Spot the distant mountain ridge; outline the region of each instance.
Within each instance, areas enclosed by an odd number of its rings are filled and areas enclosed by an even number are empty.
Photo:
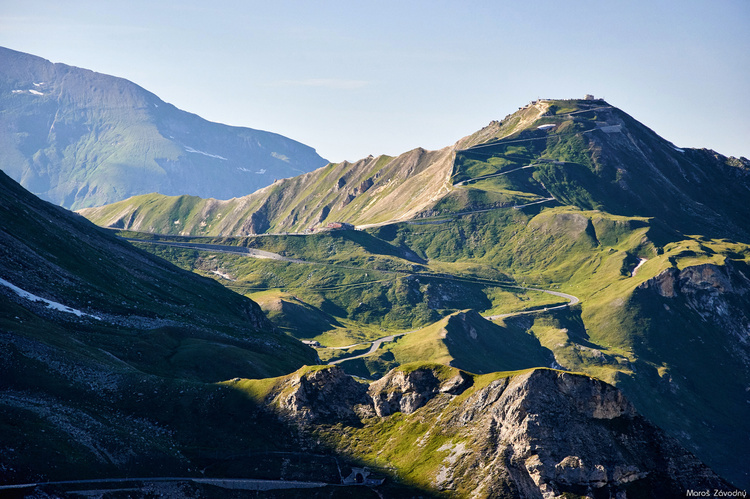
[[[177,108],[128,80],[48,61],[35,56],[0,47],[0,168],[31,191],[45,199],[68,208],[75,209],[112,203],[135,195],[156,192],[167,195],[188,194],[225,199],[246,195],[279,179],[304,173],[327,164],[313,148],[274,133],[213,123]]]

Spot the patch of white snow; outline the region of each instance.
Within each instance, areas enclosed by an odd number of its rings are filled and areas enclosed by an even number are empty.
[[[44,95],[43,93],[36,90],[31,89],[27,91],[32,94],[41,96]]]
[[[635,276],[639,268],[649,260],[640,257],[639,262],[635,268],[633,270],[631,274],[631,276]]]
[[[100,317],[82,312],[82,311],[66,306],[60,303],[45,299],[24,290],[3,279],[0,278],[0,284],[9,288],[21,297],[33,301],[46,303],[49,308],[63,312],[73,314],[79,317],[84,316],[91,317],[98,320],[102,320]]]
[[[212,154],[202,151],[186,146],[184,146],[184,148],[186,152],[199,154],[209,157],[226,161],[228,159],[219,155]]]
[[[212,273],[217,275],[227,280],[232,281],[237,281],[229,275],[223,272],[217,270],[213,270]]]

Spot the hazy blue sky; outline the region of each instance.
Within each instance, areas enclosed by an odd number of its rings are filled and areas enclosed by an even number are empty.
[[[127,78],[175,105],[212,121],[274,131],[313,146],[330,161],[355,160],[370,154],[398,154],[419,146],[431,149],[444,147],[537,98],[569,98],[591,93],[605,98],[679,146],[711,148],[728,155],[750,155],[750,0],[524,1],[246,1],[172,1],[0,0],[0,45],[72,65]]]

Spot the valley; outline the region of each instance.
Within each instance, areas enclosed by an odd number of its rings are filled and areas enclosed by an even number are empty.
[[[248,212],[208,200],[183,211],[177,198],[134,200],[82,212],[98,223],[119,227],[141,246],[189,270],[211,277],[258,302],[278,328],[313,345],[322,360],[363,379],[377,379],[398,366],[414,362],[438,362],[479,374],[544,366],[583,372],[621,387],[645,414],[710,463],[727,462],[726,445],[740,445],[731,436],[747,420],[748,355],[732,338],[741,336],[747,316],[743,304],[748,247],[744,221],[736,216],[715,217],[732,198],[707,192],[720,187],[747,197],[747,163],[717,163],[721,177],[708,173],[703,151],[678,150],[613,107],[582,101],[537,102],[455,144],[450,163],[442,163],[445,152],[413,151],[399,158],[373,158],[362,163],[330,166],[308,175],[297,199],[296,179],[281,182],[278,190],[256,192],[241,203],[263,208],[262,234],[246,235]],[[356,189],[354,200],[320,210],[319,227],[333,220],[356,222],[356,230],[322,230],[291,214],[313,214],[334,191],[310,191],[310,185],[324,185],[326,177],[343,190],[372,177],[372,186]],[[200,250],[149,246],[154,239],[198,242],[273,252],[288,261],[261,260]],[[403,182],[396,185],[367,167],[405,168],[414,176],[421,168],[434,173],[411,195]],[[712,292],[716,285],[728,292],[730,324],[687,296]],[[653,298],[645,298],[666,275],[686,275],[685,298],[676,289],[656,312]],[[386,188],[425,203],[408,216],[380,195]],[[692,277],[695,273],[738,276],[737,287],[728,287]],[[682,172],[677,177],[645,159],[657,151]],[[717,398],[716,380],[732,376],[735,382],[723,384],[722,410],[706,400]],[[152,228],[169,228],[164,234],[134,233],[147,219]],[[232,233],[211,234],[213,216]],[[343,216],[355,199],[365,209],[352,217]],[[685,180],[715,178],[699,190]],[[708,424],[716,425],[711,432],[697,429]],[[675,213],[670,196],[683,208]],[[433,194],[427,199],[418,194],[426,189]],[[211,215],[210,206],[223,206]],[[713,346],[704,346],[707,333]],[[685,397],[686,383],[693,394]]]
[[[0,427],[8,436],[0,448],[4,484],[120,477],[176,477],[186,496],[221,497],[224,492],[197,483],[230,480],[321,483],[303,494],[397,497],[673,497],[692,487],[732,491],[750,484],[746,457],[750,454],[750,308],[750,161],[699,149],[678,149],[623,112],[601,100],[538,100],[445,148],[331,164],[229,200],[145,194],[74,214],[40,201],[3,175],[2,283],[0,325],[4,340]],[[372,489],[341,481],[366,467],[386,482]],[[50,301],[101,319],[46,309]],[[50,456],[73,455],[70,466]]]

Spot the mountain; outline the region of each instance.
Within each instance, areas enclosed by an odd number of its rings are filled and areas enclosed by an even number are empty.
[[[286,430],[272,419],[264,418],[244,397],[228,395],[214,383],[237,376],[262,377],[282,375],[318,360],[313,350],[275,330],[256,304],[210,280],[180,269],[117,238],[79,216],[35,197],[0,171],[0,435],[0,480],[1,484],[108,476],[182,475],[213,456],[223,446],[230,454],[250,447],[282,449]],[[260,425],[247,429],[248,419]]]
[[[54,64],[41,58],[4,48],[0,48],[0,154],[0,168],[30,191],[51,202],[73,209],[112,203],[135,195],[156,192],[166,195],[187,194],[227,199],[248,194],[281,178],[298,175],[327,164],[312,148],[274,133],[213,123],[179,109],[127,80],[61,64]]]
[[[141,196],[82,213],[100,225],[141,231],[188,235],[242,235],[299,231],[334,221],[343,221],[365,226],[422,217],[546,201],[627,216],[654,217],[685,233],[710,223],[712,236],[748,235],[744,226],[750,210],[745,200],[750,190],[750,160],[728,158],[712,151],[678,148],[620,110],[600,100],[573,100],[565,101],[538,101],[440,151],[413,150],[396,157],[369,157],[354,163],[333,164],[306,174],[281,181],[245,197],[227,201],[191,197]]]
[[[750,355],[748,294],[750,290],[750,162],[711,151],[676,147],[620,110],[601,100],[547,100],[535,102],[440,151],[412,151],[395,158],[368,158],[355,163],[334,165],[281,182],[229,204],[195,198],[150,196],[83,213],[102,225],[183,236],[128,233],[141,239],[140,246],[248,295],[268,298],[263,303],[273,320],[297,337],[319,342],[318,355],[327,361],[337,361],[349,373],[373,379],[406,362],[429,360],[478,372],[553,366],[572,372],[582,372],[617,386],[642,414],[736,486],[750,485],[746,456],[750,451]],[[168,246],[176,242],[270,251],[288,260],[260,260],[203,249]],[[302,232],[332,221],[358,223],[360,230]],[[559,292],[578,300],[561,300]]]
[[[296,422],[302,432],[347,452],[367,456],[373,468],[397,470],[401,478],[447,497],[533,498],[538,497],[680,497],[688,490],[734,490],[669,436],[643,418],[617,388],[585,376],[544,369],[478,376],[442,365],[421,362],[408,364],[392,370],[368,387],[358,383],[337,368],[307,369],[273,380],[234,380],[225,386],[249,394],[274,412]]]

